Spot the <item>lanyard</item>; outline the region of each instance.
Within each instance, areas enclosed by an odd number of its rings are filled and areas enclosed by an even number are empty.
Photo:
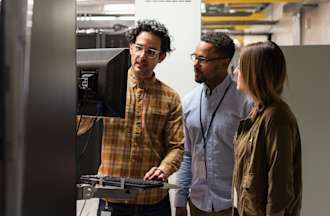
[[[206,131],[206,135],[203,133],[205,133],[204,128],[202,122],[202,102],[203,90],[205,89],[202,89],[200,99],[200,105],[199,109],[200,113],[199,120],[200,118],[200,124],[203,140],[203,147],[205,150],[206,144],[206,138],[208,137],[209,129],[210,129],[216,114],[216,113],[220,106],[228,90],[231,85],[231,83],[230,83],[225,90],[223,95],[219,101],[213,113],[212,114],[211,119]]]

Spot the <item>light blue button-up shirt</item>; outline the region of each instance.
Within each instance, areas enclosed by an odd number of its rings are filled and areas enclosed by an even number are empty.
[[[234,161],[233,139],[237,129],[240,120],[247,116],[252,106],[252,101],[244,94],[236,89],[236,83],[231,80],[230,76],[227,76],[224,81],[211,91],[205,84],[200,85],[187,95],[184,99],[183,107],[185,124],[185,151],[182,163],[176,177],[176,184],[181,188],[176,191],[175,202],[175,207],[185,207],[189,196],[191,201],[198,209],[209,212],[213,211],[220,211],[228,208],[232,206],[231,196],[232,176]],[[212,115],[223,96],[223,99],[210,126]],[[200,118],[204,127],[205,148],[202,134]],[[229,87],[225,95],[226,87]]]

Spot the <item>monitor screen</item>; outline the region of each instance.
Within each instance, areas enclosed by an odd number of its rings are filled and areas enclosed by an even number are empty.
[[[80,115],[94,116],[109,117],[125,117],[126,96],[127,84],[127,75],[130,64],[129,48],[110,48],[108,49],[77,49],[77,65],[78,87],[78,99],[77,114]]]

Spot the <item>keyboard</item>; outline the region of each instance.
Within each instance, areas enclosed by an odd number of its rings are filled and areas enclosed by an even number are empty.
[[[100,184],[106,186],[121,187],[123,183],[124,188],[139,188],[143,189],[154,188],[159,188],[164,186],[164,183],[160,181],[148,180],[139,179],[126,177],[103,176],[96,175],[84,175],[80,177],[80,179],[82,183],[95,184]]]

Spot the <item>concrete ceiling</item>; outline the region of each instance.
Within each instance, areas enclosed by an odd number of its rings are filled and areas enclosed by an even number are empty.
[[[284,6],[287,5],[286,8],[293,9],[301,7],[305,4],[316,4],[322,2],[330,1],[330,0],[202,0],[202,4],[201,8],[202,14],[202,27],[204,31],[223,30],[241,32],[250,29],[253,33],[253,26],[269,26],[274,25],[278,22],[278,18],[274,19],[271,8],[280,5]],[[123,7],[129,11],[124,14],[107,10],[106,11],[107,4],[110,9],[123,4],[130,4],[134,7],[135,0],[77,0],[77,13],[79,18],[78,21],[78,28],[105,28],[113,28],[113,26],[117,24],[121,26],[121,28],[115,28],[121,30],[126,26],[128,27],[134,24],[134,10],[127,5]],[[93,17],[97,17],[98,16],[102,18],[96,21],[89,18]]]

